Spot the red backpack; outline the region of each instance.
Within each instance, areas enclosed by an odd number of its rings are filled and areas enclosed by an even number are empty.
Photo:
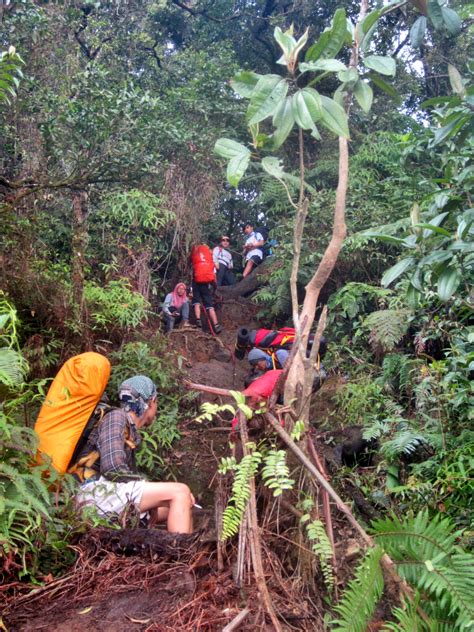
[[[211,251],[207,245],[201,244],[197,246],[193,246],[191,254],[191,259],[193,270],[194,281],[198,283],[210,283],[215,281],[214,263],[212,257]]]

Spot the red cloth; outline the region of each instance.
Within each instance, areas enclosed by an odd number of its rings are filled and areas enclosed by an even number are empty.
[[[283,371],[279,369],[277,370],[269,370],[250,384],[243,392],[244,395],[248,397],[263,398],[268,398],[272,393],[279,377]]]
[[[193,246],[191,254],[191,259],[193,270],[194,281],[197,283],[210,283],[215,281],[214,263],[212,258],[212,254],[208,246],[203,244]]]

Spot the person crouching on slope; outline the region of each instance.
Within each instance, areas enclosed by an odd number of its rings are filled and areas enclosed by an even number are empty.
[[[171,482],[150,482],[145,480],[137,473],[135,461],[135,452],[141,441],[139,430],[152,424],[157,413],[157,388],[149,377],[138,375],[124,381],[119,388],[120,409],[113,409],[106,414],[100,424],[91,433],[79,459],[97,449],[100,458],[93,465],[97,475],[83,483],[76,497],[79,506],[90,505],[95,506],[100,515],[106,516],[112,514],[120,515],[129,505],[133,505],[141,514],[149,514],[151,524],[167,521],[168,531],[176,533],[192,533],[192,510],[195,500],[190,490],[186,484]]]
[[[176,285],[173,291],[166,295],[163,305],[163,315],[166,326],[166,331],[168,332],[172,331],[175,325],[181,322],[183,327],[187,327],[189,324],[189,303],[186,292],[186,285],[181,282]]]

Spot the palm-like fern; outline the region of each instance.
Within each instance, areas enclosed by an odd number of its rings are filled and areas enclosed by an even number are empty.
[[[262,469],[262,477],[266,486],[273,490],[273,496],[280,496],[285,489],[292,489],[295,481],[290,478],[289,470],[286,461],[286,454],[284,450],[271,450],[265,454],[264,461],[264,465]]]
[[[21,384],[23,382],[27,369],[27,363],[19,352],[12,348],[2,347],[0,350],[0,383],[6,386],[11,387]]]
[[[396,345],[407,332],[411,314],[410,310],[402,309],[389,309],[385,310],[380,310],[373,312],[366,317],[363,322],[363,327],[370,331],[370,341],[372,345],[380,347],[385,351],[390,351],[394,349]]]
[[[335,627],[335,632],[366,632],[369,623],[374,613],[377,603],[382,595],[384,584],[382,571],[379,563],[384,551],[379,546],[369,550],[358,567],[354,578],[350,581],[342,598],[334,609],[341,617],[334,621]]]
[[[243,457],[239,464],[235,468],[235,475],[232,487],[232,494],[227,506],[223,513],[222,520],[222,530],[221,539],[225,540],[234,535],[238,532],[241,521],[247,506],[250,495],[250,480],[255,474],[262,459],[262,455],[259,452],[255,451]]]
[[[430,517],[427,511],[422,511],[414,518],[407,518],[403,522],[395,517],[377,521],[373,524],[376,540],[387,552],[397,564],[398,571],[407,581],[418,589],[426,598],[427,603],[421,606],[428,611],[433,610],[433,605],[442,610],[444,619],[449,619],[456,630],[469,630],[474,626],[474,608],[472,602],[474,591],[474,557],[455,545],[459,533],[449,519],[441,516]]]
[[[305,524],[306,532],[307,536],[310,541],[312,551],[317,557],[319,561],[323,575],[325,584],[329,591],[332,591],[334,584],[334,575],[332,566],[333,550],[325,529],[324,524],[319,520],[310,520],[310,515],[302,515],[301,522]]]

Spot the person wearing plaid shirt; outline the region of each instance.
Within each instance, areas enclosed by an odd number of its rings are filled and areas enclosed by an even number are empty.
[[[167,520],[168,531],[178,533],[192,533],[192,510],[195,500],[190,490],[186,484],[170,482],[151,482],[144,480],[136,470],[135,453],[141,442],[139,429],[150,425],[156,416],[157,406],[157,398],[156,387],[147,376],[136,376],[123,382],[119,389],[120,409],[114,409],[107,413],[100,424],[91,433],[81,456],[97,450],[100,456],[93,466],[96,475],[83,483],[76,498],[80,506],[94,505],[101,515],[120,514],[131,504],[143,515],[150,514],[150,524]]]

